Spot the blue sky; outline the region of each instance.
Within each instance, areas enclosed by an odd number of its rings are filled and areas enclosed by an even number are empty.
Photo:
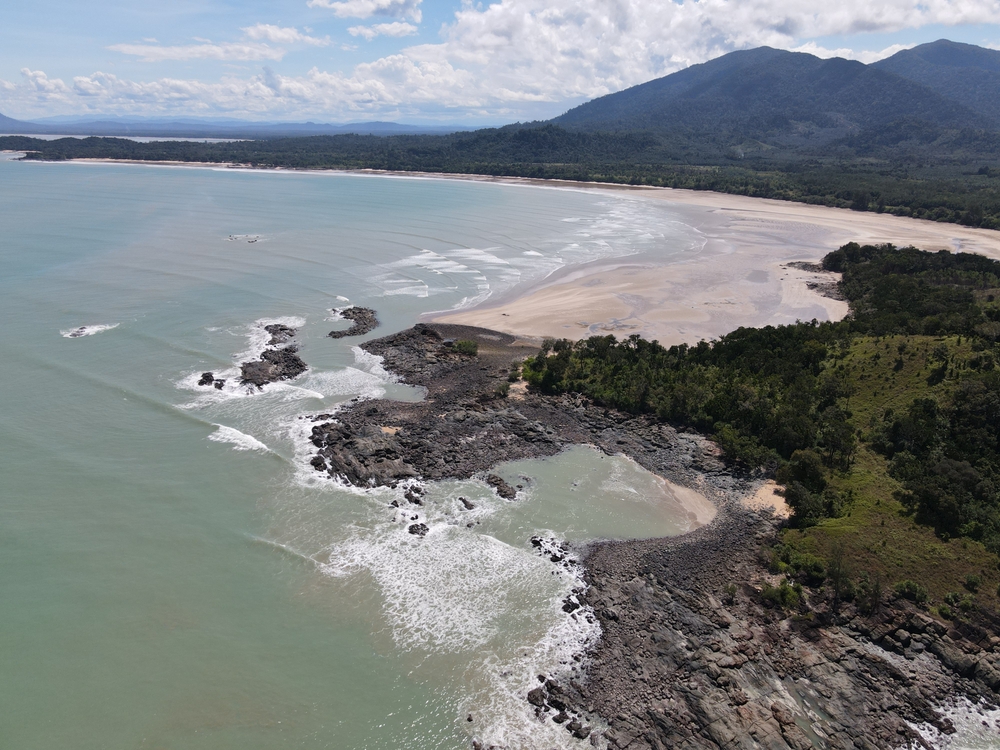
[[[582,101],[654,78],[737,49],[766,45],[871,61],[911,45],[943,38],[1000,48],[1000,0],[843,0],[817,11],[817,3],[800,0],[501,0],[492,4],[442,0],[178,0],[162,4],[129,1],[6,0],[0,27],[0,113],[26,118],[73,114],[234,117],[263,120],[359,121],[377,119],[416,122],[491,124],[551,117]]]

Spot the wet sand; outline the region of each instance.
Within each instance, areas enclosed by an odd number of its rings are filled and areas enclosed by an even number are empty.
[[[561,337],[575,339],[611,333],[621,337],[636,333],[668,345],[715,338],[742,326],[778,325],[803,320],[840,320],[847,312],[847,303],[825,296],[821,287],[837,280],[836,274],[818,273],[788,265],[794,262],[815,262],[846,242],[910,244],[925,250],[962,250],[1000,258],[1000,232],[873,213],[698,191],[631,187],[628,192],[635,197],[676,203],[683,219],[705,235],[706,245],[698,255],[658,259],[650,254],[566,268],[513,298],[501,299],[472,309],[428,315],[428,320],[478,326],[531,337]],[[560,183],[593,190],[619,190],[609,186],[597,188],[585,183]]]

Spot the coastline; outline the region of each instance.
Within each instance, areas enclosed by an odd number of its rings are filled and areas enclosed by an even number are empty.
[[[847,304],[827,295],[839,276],[800,266],[818,263],[824,255],[848,242],[911,245],[927,250],[968,251],[1000,259],[1000,233],[915,219],[767,199],[667,188],[632,188],[634,196],[686,208],[685,219],[707,238],[704,250],[699,255],[658,259],[650,254],[595,262],[588,267],[564,268],[534,286],[472,308],[428,314],[423,320],[479,326],[524,336],[577,339],[610,333],[620,337],[637,334],[668,346],[719,337],[741,326],[756,327],[793,323],[797,320],[839,320],[847,314]]]
[[[925,250],[966,251],[1000,259],[1000,232],[905,217],[707,191],[551,179],[360,169],[354,170],[259,167],[230,163],[157,161],[82,158],[69,163],[116,164],[191,168],[453,180],[616,194],[674,205],[685,210],[684,221],[705,236],[705,247],[696,256],[660,257],[651,252],[560,268],[544,279],[468,308],[422,314],[421,321],[481,327],[535,340],[546,338],[581,339],[592,335],[641,336],[669,345],[715,339],[737,328],[787,324],[800,320],[837,321],[847,314],[847,304],[827,295],[837,276],[789,264],[816,264],[824,255],[848,242],[912,245]]]
[[[607,453],[619,453],[715,506],[715,517],[675,537],[595,542],[574,549],[555,539],[532,537],[537,552],[561,564],[572,553],[584,566],[584,586],[565,599],[562,612],[600,623],[601,639],[566,658],[565,667],[522,685],[528,720],[548,728],[559,726],[584,746],[639,750],[667,747],[706,748],[862,748],[933,747],[924,736],[955,733],[957,721],[974,727],[994,713],[1000,682],[1000,639],[973,623],[952,624],[933,618],[903,598],[886,597],[880,609],[865,614],[856,602],[834,602],[825,590],[804,592],[801,604],[790,611],[770,605],[762,592],[781,583],[766,563],[783,519],[771,509],[774,484],[734,474],[722,464],[712,443],[700,435],[682,432],[651,418],[614,412],[578,396],[496,391],[511,361],[534,351],[520,339],[494,331],[442,324],[418,324],[414,328],[360,345],[405,382],[428,388],[423,402],[368,401],[313,419],[314,468],[365,486],[404,484],[408,503],[399,508],[409,520],[419,520],[423,479],[480,477],[506,500],[517,502],[517,490],[489,472],[496,463],[518,457],[552,455],[573,444],[590,444]],[[457,336],[478,340],[480,357],[464,357],[453,352],[446,342]],[[482,750],[491,743],[472,737],[472,747]],[[409,532],[418,536],[426,530],[416,523]],[[973,708],[960,714],[963,699]]]

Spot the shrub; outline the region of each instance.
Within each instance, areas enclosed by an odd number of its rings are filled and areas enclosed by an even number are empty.
[[[858,606],[860,611],[867,616],[872,616],[878,613],[881,607],[882,591],[882,580],[879,574],[870,577],[867,572],[861,574],[857,591]]]
[[[453,346],[453,350],[461,354],[475,356],[478,354],[478,343],[472,340],[463,339],[454,342]]]
[[[505,398],[509,395],[510,383],[506,381],[498,383],[495,389],[495,395],[501,398]]]
[[[938,612],[941,617],[945,619],[950,619],[953,617],[953,613],[950,607],[946,604],[943,604],[938,607]]]
[[[894,588],[897,595],[919,604],[926,602],[927,598],[927,592],[925,588],[919,584],[911,580],[907,579],[896,584]]]
[[[967,590],[974,593],[977,591],[981,583],[981,579],[979,575],[973,574],[968,574],[965,578],[964,585]]]
[[[727,604],[732,604],[735,600],[737,589],[736,584],[730,583],[725,587],[724,592],[724,599]]]
[[[797,606],[800,600],[802,588],[799,584],[790,585],[786,577],[779,586],[775,587],[765,582],[761,591],[761,600],[767,606],[776,606],[782,609],[788,609]]]

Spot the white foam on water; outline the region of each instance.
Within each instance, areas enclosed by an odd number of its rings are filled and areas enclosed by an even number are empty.
[[[86,325],[78,327],[74,329],[61,330],[59,334],[65,338],[78,338],[93,335],[116,328],[121,324],[117,323],[115,324],[108,324]]]
[[[348,538],[322,551],[328,561],[319,567],[326,575],[339,578],[365,573],[374,580],[382,595],[382,612],[398,650],[415,655],[428,670],[442,670],[447,663],[453,676],[449,692],[459,697],[455,716],[474,715],[474,723],[462,726],[485,745],[509,748],[583,748],[591,744],[574,739],[564,727],[551,721],[552,712],[539,719],[526,699],[541,673],[558,680],[579,676],[585,662],[573,659],[594,644],[601,633],[598,622],[586,605],[570,615],[562,611],[563,600],[575,589],[585,588],[580,566],[562,567],[526,546],[513,546],[477,529],[475,522],[503,512],[510,505],[480,483],[427,483],[422,506],[411,505],[403,496],[404,488],[357,491],[369,499],[375,516],[366,528],[355,527]],[[423,522],[429,529],[423,537],[408,533],[409,525]],[[465,511],[458,500],[459,494],[473,498],[475,509]],[[385,507],[393,498],[399,502],[399,509]]]
[[[256,451],[271,452],[270,448],[265,444],[252,436],[230,427],[224,425],[216,424],[217,430],[208,436],[208,439],[220,443],[228,443],[233,445],[233,450],[242,451],[248,451],[252,450]]]
[[[966,697],[962,697],[949,704],[938,708],[940,712],[950,719],[956,730],[954,734],[944,734],[929,724],[909,724],[930,746],[939,750],[995,750],[1000,747],[1000,708],[991,707],[984,703],[975,704]]]
[[[337,295],[336,298],[339,301],[344,302],[348,302],[350,301],[348,297]]]
[[[266,326],[276,324],[284,325],[297,330],[307,324],[304,318],[296,316],[284,316],[272,318],[262,318],[255,321],[248,327],[242,327],[233,332],[239,335],[246,335],[248,348],[244,351],[233,355],[234,359],[237,363],[258,359],[261,355],[270,345],[271,334],[264,330]]]

